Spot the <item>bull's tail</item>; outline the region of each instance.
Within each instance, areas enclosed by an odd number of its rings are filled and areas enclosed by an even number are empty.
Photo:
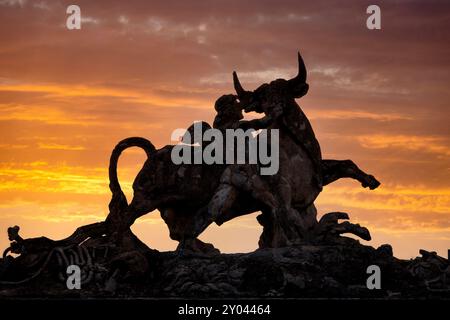
[[[112,198],[109,204],[109,208],[110,212],[106,221],[115,224],[124,222],[122,216],[127,209],[128,203],[119,183],[117,172],[117,167],[119,158],[122,152],[128,148],[133,147],[138,147],[143,149],[146,153],[148,158],[155,153],[156,149],[150,141],[144,138],[138,137],[131,137],[123,140],[118,143],[113,150],[110,158],[109,171],[109,179],[110,183],[109,186],[112,193]]]
[[[118,143],[113,150],[110,158],[109,171],[109,178],[110,182],[109,186],[112,193],[122,192],[120,184],[118,180],[117,172],[117,168],[118,160],[122,152],[128,148],[133,147],[139,147],[143,149],[146,153],[149,158],[156,150],[153,144],[148,140],[144,138],[138,137],[131,137],[123,140]]]

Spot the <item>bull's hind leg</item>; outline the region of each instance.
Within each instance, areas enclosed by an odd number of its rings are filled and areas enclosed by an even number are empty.
[[[353,161],[349,160],[322,160],[323,178],[323,185],[331,184],[330,183],[342,178],[351,178],[359,181],[364,188],[368,187],[372,190],[377,188],[381,183],[373,176],[362,171],[358,167]]]

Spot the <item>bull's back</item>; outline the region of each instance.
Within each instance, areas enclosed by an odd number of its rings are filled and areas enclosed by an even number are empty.
[[[186,205],[192,206],[205,205],[211,198],[214,191],[218,186],[224,167],[219,165],[193,164],[174,164],[171,158],[171,153],[173,146],[169,145],[157,150],[153,156],[147,159],[143,167],[137,176],[133,184],[134,194],[139,196],[148,200],[163,199],[167,199],[167,202],[172,202],[186,201]]]

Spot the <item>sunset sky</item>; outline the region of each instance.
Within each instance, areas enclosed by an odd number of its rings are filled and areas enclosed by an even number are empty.
[[[320,215],[332,211],[348,212],[352,222],[367,226],[373,235],[369,245],[392,244],[396,256],[406,258],[417,256],[420,249],[434,250],[445,257],[450,246],[450,72],[450,1],[278,1],[187,1],[60,1],[0,0],[0,250],[8,246],[6,227],[20,225],[22,237],[46,236],[56,239],[68,236],[80,225],[103,220],[107,216],[110,196],[107,173],[110,152],[118,141],[129,136],[144,136],[160,147],[169,144],[172,129],[188,127],[195,120],[214,121],[214,101],[223,94],[233,93],[231,72],[236,69],[245,88],[254,89],[264,82],[295,76],[297,67],[296,54],[301,51],[308,70],[309,94],[297,101],[310,119],[326,159],[351,159],[364,170],[376,176],[383,184],[375,191],[364,190],[356,181],[342,180],[326,187],[316,202]],[[254,213],[223,225],[209,227],[200,239],[212,243],[223,252],[242,252],[255,250],[261,230]],[[139,219],[133,227],[136,234],[151,247],[161,250],[173,250],[177,244],[169,238],[167,228],[156,211]],[[131,183],[145,160],[144,151],[130,148],[122,157],[119,166],[119,178],[130,200],[132,196]],[[72,3],[81,7],[82,30],[66,30],[66,9]],[[366,9],[372,3],[381,7],[381,30],[368,30]]]

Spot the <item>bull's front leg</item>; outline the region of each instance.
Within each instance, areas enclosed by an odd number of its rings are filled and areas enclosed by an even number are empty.
[[[349,160],[322,160],[323,176],[323,185],[326,185],[335,181],[342,178],[351,178],[359,181],[364,188],[368,187],[372,190],[377,188],[381,183],[373,176],[362,171],[353,161]]]

